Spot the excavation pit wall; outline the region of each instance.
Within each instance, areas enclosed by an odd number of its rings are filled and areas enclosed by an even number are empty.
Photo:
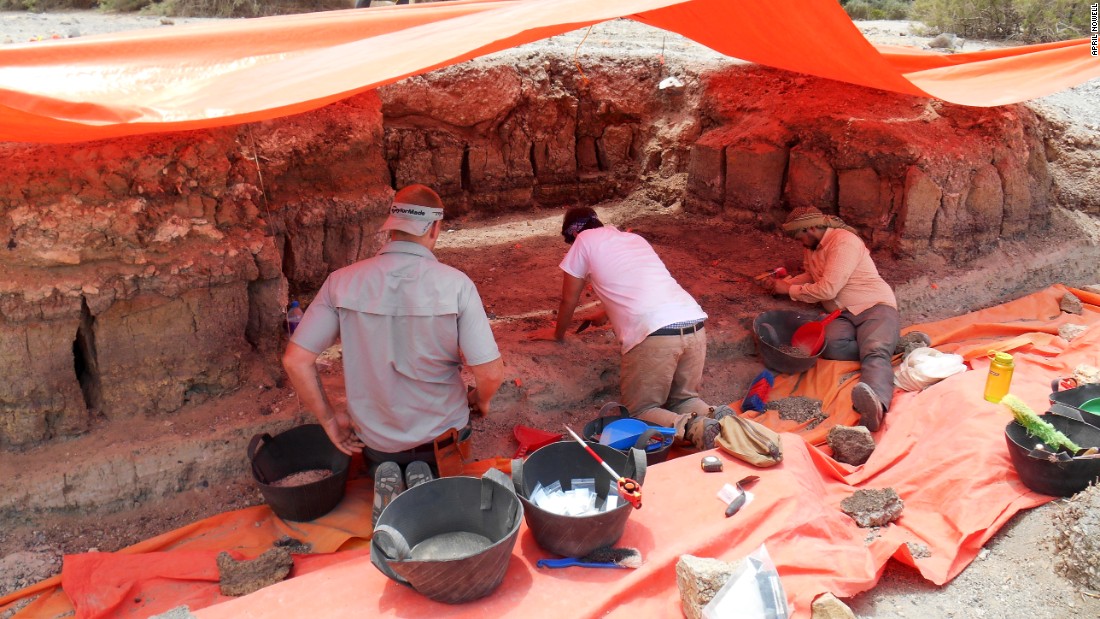
[[[529,212],[628,199],[728,224],[699,237],[722,255],[739,250],[721,246],[733,232],[771,234],[791,207],[812,204],[857,226],[881,260],[896,258],[901,265],[894,280],[904,311],[927,320],[991,304],[1049,283],[1092,284],[1096,241],[1078,230],[1091,224],[1092,204],[1057,204],[1044,123],[1028,107],[965,108],[742,64],[658,65],[648,55],[585,58],[583,75],[570,56],[514,53],[493,56],[406,80],[302,115],[242,126],[69,145],[3,144],[5,172],[0,181],[0,259],[8,276],[0,285],[0,355],[6,366],[0,392],[0,448],[57,473],[55,482],[30,489],[20,476],[6,478],[0,514],[119,508],[245,474],[244,445],[253,432],[282,429],[302,418],[296,405],[269,416],[232,415],[204,430],[157,438],[157,447],[135,447],[130,464],[120,467],[86,446],[106,424],[132,423],[151,430],[181,422],[192,408],[243,390],[283,387],[277,357],[284,344],[283,315],[288,296],[310,296],[331,271],[373,254],[381,244],[376,232],[395,188],[415,181],[437,188],[461,224],[472,228],[482,216]],[[542,377],[528,384],[507,383],[497,398],[501,416],[574,407],[580,402],[611,399],[617,391],[617,354],[610,340],[583,376],[544,354]],[[709,363],[733,362],[753,353],[746,325],[760,305],[724,303],[714,294],[700,302],[725,314],[710,321]],[[1013,251],[1055,226],[1063,245],[1006,273],[974,258]],[[64,471],[48,454],[77,449],[82,471]],[[658,87],[675,70],[683,86]]]

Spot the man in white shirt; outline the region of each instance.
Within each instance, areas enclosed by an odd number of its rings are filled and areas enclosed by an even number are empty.
[[[563,341],[587,280],[599,299],[622,348],[620,384],[622,403],[634,417],[677,430],[676,438],[700,449],[712,449],[721,425],[709,416],[712,408],[698,396],[706,354],[705,313],[696,301],[676,282],[649,243],[639,236],[602,224],[592,208],[580,207],[566,212],[561,233],[571,247],[560,265],[564,273],[562,295],[555,327],[542,329],[531,334],[528,338]]]

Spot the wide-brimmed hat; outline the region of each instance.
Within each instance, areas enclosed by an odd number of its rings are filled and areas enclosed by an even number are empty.
[[[380,230],[399,230],[415,236],[423,236],[427,231],[433,222],[442,220],[444,216],[444,209],[414,204],[395,202],[390,208],[389,215]]]

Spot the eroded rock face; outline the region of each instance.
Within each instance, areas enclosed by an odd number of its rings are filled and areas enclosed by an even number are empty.
[[[185,405],[238,387],[250,361],[276,368],[287,291],[315,291],[328,272],[374,253],[379,244],[375,232],[392,196],[381,147],[381,102],[371,93],[303,116],[232,128],[139,137],[75,145],[1,145],[6,170],[0,181],[0,264],[8,275],[0,284],[0,349],[5,379],[0,385],[0,448],[25,446],[86,431],[95,419],[167,414]]]
[[[794,206],[813,206],[842,218],[861,232],[874,248],[888,248],[904,258],[933,253],[956,260],[968,260],[998,240],[1047,227],[1052,187],[1038,121],[1023,105],[991,109],[962,107],[754,66],[738,66],[709,77],[703,104],[704,132],[691,149],[687,206],[773,229]]]

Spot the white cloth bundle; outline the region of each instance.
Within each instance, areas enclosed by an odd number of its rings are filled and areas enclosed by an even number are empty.
[[[961,355],[944,353],[929,347],[916,348],[907,355],[895,371],[895,385],[907,391],[920,391],[952,375],[968,370]]]

